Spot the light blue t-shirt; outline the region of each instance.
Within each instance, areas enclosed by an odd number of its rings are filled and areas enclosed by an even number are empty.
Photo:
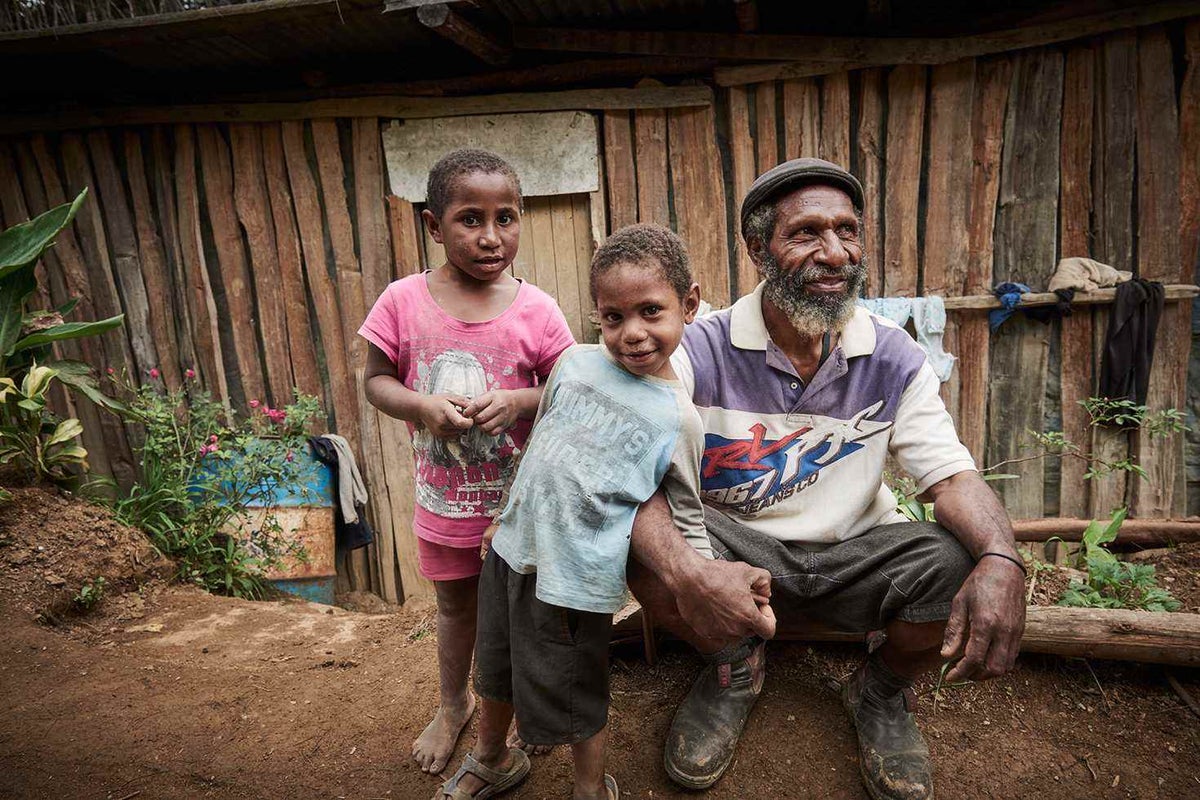
[[[492,546],[516,573],[538,573],[536,596],[545,603],[585,611],[614,614],[623,605],[626,564],[633,521],[639,506],[662,486],[675,522],[690,543],[708,557],[712,557],[699,494],[699,468],[703,444],[703,430],[695,408],[679,382],[635,376],[618,365],[601,345],[576,345],[562,354],[547,382],[533,430],[522,458]]]

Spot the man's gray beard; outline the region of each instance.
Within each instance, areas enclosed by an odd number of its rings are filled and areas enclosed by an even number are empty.
[[[845,276],[846,287],[843,292],[835,294],[810,294],[805,288],[805,283],[817,280],[831,273],[829,269],[814,265],[789,273],[782,270],[777,260],[765,253],[760,268],[765,280],[764,297],[772,302],[788,319],[800,335],[814,338],[828,331],[839,331],[847,323],[854,313],[856,302],[865,283],[867,268],[865,255],[857,264],[851,264],[839,272]]]

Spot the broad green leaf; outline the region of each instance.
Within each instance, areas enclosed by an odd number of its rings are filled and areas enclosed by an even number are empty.
[[[31,348],[63,340],[95,335],[105,332],[121,325],[124,318],[124,313],[104,320],[85,322],[64,323],[30,335],[18,340],[12,347],[8,355]]]
[[[80,298],[77,296],[71,298],[56,309],[55,309],[61,316],[65,317],[71,313],[79,303]]]
[[[1127,508],[1120,508],[1114,513],[1110,522],[1096,543],[1103,544],[1116,540],[1121,526],[1125,520],[1128,512]]]
[[[44,365],[39,365],[35,363],[26,374],[22,384],[21,392],[25,398],[32,399],[43,395],[56,374],[55,370]]]
[[[23,318],[22,310],[25,300],[36,290],[36,279],[34,271],[30,269],[13,273],[0,279],[0,369],[3,369],[3,356],[10,352],[12,347],[20,337]]]
[[[90,366],[83,362],[66,359],[50,362],[46,365],[58,370],[58,379],[83,395],[96,404],[119,414],[127,414],[131,412],[128,405],[121,401],[104,394],[99,388],[98,382],[92,371]]]
[[[46,248],[51,244],[58,233],[70,223],[87,194],[86,187],[71,203],[61,205],[49,210],[33,219],[8,228],[0,233],[0,279],[18,270],[35,262]]]
[[[11,378],[4,377],[0,379],[0,403],[3,403],[7,398],[10,393],[14,395],[18,392],[15,384]]]
[[[45,446],[48,447],[71,440],[82,434],[83,430],[83,426],[79,420],[74,418],[70,418],[59,423],[51,436],[46,442]]]
[[[84,463],[88,454],[86,449],[79,445],[72,445],[62,449],[55,454],[54,460],[58,462],[73,462]]]

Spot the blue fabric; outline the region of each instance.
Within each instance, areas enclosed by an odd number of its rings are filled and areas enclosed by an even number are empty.
[[[679,438],[682,421],[679,383],[630,375],[598,348],[574,348],[562,357],[546,388],[541,411],[522,459],[491,547],[518,573],[538,572],[536,597],[544,603],[585,611],[612,613],[622,608],[625,595],[625,572],[633,520],[640,504],[652,496],[664,478]]]
[[[883,317],[902,327],[912,318],[916,334],[916,340],[926,353],[931,366],[941,382],[949,380],[956,357],[944,350],[943,340],[946,322],[945,301],[939,296],[913,298],[901,297],[859,298],[858,303],[876,315]]]
[[[999,299],[1002,307],[989,312],[989,327],[992,332],[996,331],[1013,313],[1021,301],[1021,295],[1032,291],[1028,285],[1015,282],[1004,282],[994,287],[993,294]]]

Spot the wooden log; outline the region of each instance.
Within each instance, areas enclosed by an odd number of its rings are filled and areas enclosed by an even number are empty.
[[[83,259],[88,272],[90,297],[96,318],[103,319],[124,313],[114,280],[100,207],[93,196],[80,208],[74,220]],[[144,429],[135,422],[122,420],[111,414],[103,414],[100,421],[113,477],[122,488],[131,487],[136,478],[136,462],[132,450],[144,441]],[[96,186],[82,137],[73,133],[64,135],[59,142],[68,193],[75,197],[85,187]],[[112,368],[116,374],[125,373],[136,383],[137,372],[126,330],[123,326],[95,337],[101,361],[95,364],[99,372]]]
[[[71,298],[79,299],[74,320],[96,320],[91,299],[90,282],[73,226],[69,226],[57,235],[54,245],[54,259],[47,263],[58,272],[58,280],[51,282],[53,300],[58,307]],[[101,416],[109,417],[109,412],[100,409],[89,400],[70,395],[62,385],[52,385],[51,400],[78,418],[84,429],[79,438],[88,453],[88,463],[91,471],[100,475],[115,476],[107,451]],[[36,168],[31,164],[27,167],[24,183],[31,184],[40,178],[44,195],[36,206],[43,211],[68,202],[56,164],[43,137],[34,135],[29,143]],[[99,361],[100,345],[88,337],[59,343],[54,348],[55,354],[92,365]]]
[[[1184,48],[1187,67],[1180,91],[1179,110],[1181,234],[1181,263],[1194,269],[1193,276],[1200,274],[1200,19],[1188,20],[1185,27]]]
[[[318,364],[306,290],[300,241],[293,209],[292,194],[288,178],[281,129],[278,124],[264,124],[261,128],[263,163],[279,268],[287,339],[287,351],[296,388],[306,395],[320,397],[324,395]]]
[[[15,178],[17,171],[16,161],[10,145],[7,141],[0,141],[0,174],[15,177],[11,180],[0,182],[0,212],[4,217],[6,227],[11,227],[29,220],[31,216],[26,207],[19,183]],[[46,270],[44,262],[39,262],[35,269],[37,301],[42,309],[52,307]]]
[[[421,267],[420,245],[421,227],[414,210],[412,203],[389,193],[387,200],[390,231],[395,265],[394,278],[398,279],[419,271]]]
[[[494,35],[475,25],[452,10],[447,3],[437,3],[429,5],[423,5],[417,9],[417,17],[420,23],[488,64],[497,65],[506,63],[512,58],[512,50]]]
[[[396,558],[393,525],[394,523],[388,491],[379,419],[380,413],[368,403],[364,392],[360,397],[360,418],[362,422],[363,449],[364,453],[363,470],[369,494],[369,509],[376,533],[377,554],[379,595],[388,602],[397,603],[403,601],[403,592]],[[363,370],[357,370],[356,384],[363,384]]]
[[[152,164],[151,173],[171,292],[172,306],[174,313],[172,322],[177,344],[180,366],[185,371],[191,369],[196,375],[198,363],[192,332],[193,328],[187,300],[187,284],[184,271],[182,248],[178,226],[178,217],[173,174],[173,157],[166,129],[162,126],[155,126],[151,132]]]
[[[634,161],[634,154],[630,115],[628,111],[605,111],[603,117],[604,164],[607,186],[608,212],[613,231],[637,221],[637,191]]]
[[[266,392],[259,355],[248,261],[235,211],[234,183],[230,161],[229,149],[220,130],[214,125],[201,125],[196,128],[199,147],[206,208],[218,261],[215,272],[220,275],[235,352],[226,367],[235,363],[242,393],[241,404],[256,399],[265,400]]]
[[[126,200],[124,184],[117,166],[107,132],[95,130],[86,136],[95,175],[97,194],[96,200],[103,214],[112,261],[126,316],[125,323],[136,364],[136,372],[140,383],[150,369],[158,366],[158,355],[150,319],[149,304],[141,268],[132,218]]]
[[[1000,308],[1002,304],[992,293],[945,298],[945,306],[948,311],[967,311]],[[1072,301],[1073,306],[1105,305],[1113,302],[1116,295],[1116,287],[1098,289],[1088,292],[1077,292]],[[1164,288],[1165,301],[1169,304],[1184,301],[1188,301],[1200,294],[1200,287],[1190,284],[1166,284]],[[1049,292],[1021,293],[1020,307],[1031,307],[1057,305],[1061,301],[1055,293]]]
[[[849,73],[844,71],[825,76],[821,85],[821,128],[820,157],[848,169],[850,165],[850,98]]]
[[[1137,45],[1136,32],[1128,31],[1108,36],[1099,47],[1093,166],[1094,227],[1093,254],[1095,258],[1120,270],[1134,270],[1133,253],[1133,189],[1136,115]],[[1114,508],[1127,505],[1127,472],[1115,470],[1090,482],[1090,516],[1106,516]],[[1092,454],[1108,463],[1120,461],[1129,456],[1129,432],[1095,426],[1091,444]],[[1102,354],[1107,322],[1094,325],[1094,352]]]
[[[573,210],[574,238],[576,250],[577,284],[581,322],[581,329],[577,339],[582,342],[594,342],[598,340],[596,328],[592,324],[590,315],[595,306],[590,294],[590,263],[596,247],[595,229],[593,225],[591,204],[598,202],[594,195],[589,197],[580,194],[571,196]]]
[[[528,243],[532,245],[532,272],[534,284],[556,298],[558,294],[554,232],[550,206],[550,198],[544,197],[529,201],[524,228],[529,231]]]
[[[194,323],[195,343],[201,378],[209,391],[222,400],[226,407],[231,406],[219,330],[219,321],[202,239],[200,205],[196,166],[195,134],[191,126],[181,125],[175,128],[175,186],[178,205],[180,238],[190,315]]]
[[[761,174],[780,163],[777,130],[777,116],[775,83],[765,82],[755,86],[755,135],[757,174]]]
[[[1138,274],[1142,278],[1164,282],[1185,281],[1191,278],[1194,264],[1181,264],[1178,236],[1163,233],[1180,230],[1179,134],[1171,44],[1164,29],[1158,27],[1139,29],[1137,47],[1137,181],[1136,186]],[[1184,512],[1186,498],[1175,490],[1184,468],[1182,435],[1160,439],[1141,428],[1133,435],[1133,450],[1138,464],[1148,472],[1148,479],[1133,479],[1130,494],[1131,513],[1135,516],[1162,517]],[[1163,308],[1145,403],[1152,412],[1167,408],[1185,409],[1191,310],[1174,303]]]
[[[137,132],[127,129],[124,133],[125,167],[130,191],[139,258],[149,307],[149,322],[159,358],[159,370],[166,388],[173,391],[181,387],[183,377],[174,325],[176,313],[173,307],[171,283],[163,245],[159,233],[159,222],[152,209],[141,140]]]
[[[580,301],[579,264],[580,248],[576,246],[575,210],[570,195],[550,197],[551,222],[555,243],[556,299],[576,340],[582,340],[585,321]]]
[[[1095,85],[1095,53],[1091,47],[1076,47],[1067,52],[1065,65],[1061,149],[1061,196],[1059,212],[1060,253],[1063,257],[1088,256],[1091,251],[1089,236],[1092,201],[1091,189],[1092,143]],[[1091,437],[1090,419],[1080,402],[1091,396],[1095,385],[1095,354],[1093,346],[1093,313],[1086,308],[1061,319],[1061,365],[1060,388],[1063,436],[1071,442],[1088,447]],[[1059,513],[1066,518],[1088,514],[1090,482],[1083,478],[1088,465],[1081,459],[1066,458],[1061,461]]]
[[[416,598],[431,598],[435,595],[432,583],[419,574],[417,554],[418,547],[412,525],[414,509],[414,464],[411,438],[406,424],[380,413],[378,417],[385,474],[392,517],[392,533],[404,602]]]
[[[858,125],[855,138],[857,158],[854,169],[864,188],[863,233],[865,253],[869,259],[866,292],[867,297],[878,296],[882,282],[880,270],[882,262],[883,248],[882,230],[884,189],[883,172],[885,136],[884,103],[885,82],[883,69],[870,69],[860,73]]]
[[[1050,606],[1028,608],[1025,629],[1020,646],[1021,652],[1034,652],[1070,657],[1110,659],[1187,666],[1200,665],[1200,614],[1134,611],[1121,609],[1091,609]],[[847,642],[862,641],[863,635],[836,631],[816,623],[790,619],[780,622],[775,640],[826,641]]]
[[[1047,283],[1057,256],[1057,206],[1059,191],[1059,137],[1064,64],[1058,51],[1028,51],[1015,56],[1010,105],[1006,116],[995,239],[994,281],[1017,281],[1042,287]],[[1048,353],[1047,327],[1017,314],[993,335],[991,344],[990,411],[987,458],[990,464],[1022,457],[1029,432],[1043,430]],[[1044,461],[1032,460],[1011,465],[1019,480],[1001,482],[996,488],[1011,516],[1023,517],[1042,516],[1044,496]]]
[[[1113,544],[1145,547],[1159,547],[1200,541],[1200,518],[1181,519],[1125,519]],[[1059,517],[1050,518],[1013,520],[1012,525],[1016,541],[1041,542],[1056,537],[1069,542],[1081,542],[1083,532],[1092,521],[1088,519]]]
[[[728,108],[729,116],[729,143],[735,208],[734,221],[740,227],[740,204],[756,176],[754,144],[750,129],[747,90],[743,87],[735,87],[729,90]],[[735,271],[734,290],[737,296],[748,294],[758,283],[757,269],[750,257],[739,228],[734,236],[736,266]]]
[[[142,107],[92,107],[83,111],[34,116],[6,116],[0,123],[0,135],[131,125],[174,123],[263,122],[362,117],[419,119],[488,114],[541,112],[569,110],[658,109],[681,107],[712,106],[713,91],[705,86],[658,86],[635,88],[596,89],[485,95],[455,98],[378,96],[286,103],[272,102]]]
[[[634,117],[636,156],[636,178],[638,197],[638,222],[653,222],[670,227],[667,155],[667,118],[665,109],[635,110]]]
[[[292,401],[294,382],[288,350],[288,338],[281,267],[277,249],[263,162],[262,135],[258,125],[251,123],[239,123],[228,126],[233,160],[233,187],[236,212],[244,233],[249,252],[249,273],[255,289],[255,304],[258,335],[261,342],[268,387],[273,404],[281,407]]]
[[[729,256],[725,209],[727,209],[720,155],[717,149],[714,110],[707,109],[673,109],[669,111],[669,129],[671,174],[679,234],[687,244],[695,278],[699,284],[702,296],[718,309],[730,304]]]
[[[281,129],[286,162],[304,259],[304,266],[324,354],[328,388],[338,432],[351,441],[357,441],[357,404],[353,374],[348,370],[343,325],[337,295],[337,287],[329,273],[324,244],[324,223],[316,185],[305,148],[303,122],[284,122]]]
[[[919,264],[918,241],[919,204],[926,90],[926,68],[919,66],[902,65],[893,69],[888,78],[888,107],[886,157],[887,168],[884,210],[883,295],[888,296],[913,296],[917,293]]]
[[[821,128],[822,124],[819,86],[815,79],[792,79],[783,82],[783,99],[785,159],[791,159],[799,157],[816,157],[820,155],[821,143]]]
[[[382,150],[378,118],[356,118],[351,121],[355,201],[355,217],[363,281],[364,301],[369,309],[387,286],[393,271],[387,238],[385,175],[382,160]]]
[[[925,235],[922,258],[922,293],[953,297],[966,292],[967,264],[970,250],[969,225],[971,177],[971,117],[962,110],[970,107],[974,94],[976,61],[969,59],[935,67],[931,72],[928,159],[926,180]],[[956,424],[961,415],[959,401],[960,371],[955,369],[941,387],[942,397]],[[958,353],[958,318],[947,319],[944,339],[946,350]]]

